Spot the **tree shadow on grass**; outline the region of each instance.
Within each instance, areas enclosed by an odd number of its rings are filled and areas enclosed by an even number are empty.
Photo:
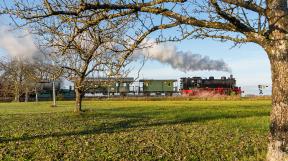
[[[48,134],[30,135],[26,135],[19,137],[0,137],[0,143],[15,141],[27,141],[37,139],[43,139],[53,137],[60,137],[79,136],[93,134],[111,133],[128,131],[130,130],[134,130],[138,128],[149,128],[159,126],[181,124],[187,124],[195,122],[205,122],[215,120],[244,118],[269,116],[269,112],[255,112],[245,111],[237,113],[221,112],[216,113],[210,112],[202,114],[197,113],[190,113],[181,115],[182,111],[172,110],[168,111],[165,109],[161,110],[141,111],[132,111],[131,113],[131,108],[121,108],[116,110],[114,109],[105,109],[94,111],[89,111],[79,116],[84,120],[91,120],[104,118],[109,119],[116,120],[120,118],[120,121],[116,121],[112,123],[108,123],[97,125],[93,124],[86,126],[84,130],[73,131],[63,132],[53,132]],[[159,116],[165,116],[167,113],[173,116],[169,118],[162,117],[164,118],[159,119]],[[181,113],[178,115],[174,113],[180,112]]]

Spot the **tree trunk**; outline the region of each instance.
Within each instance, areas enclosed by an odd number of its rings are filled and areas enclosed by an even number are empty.
[[[83,88],[83,81],[84,83],[85,74],[82,74],[79,78],[75,80],[74,84],[74,88],[76,96],[75,101],[75,108],[74,112],[78,112],[78,113],[82,112],[82,99],[84,95]]]
[[[288,38],[287,30],[288,20],[287,16],[283,16],[288,14],[288,8],[287,0],[266,0],[267,5],[266,14],[268,18],[269,26],[269,35],[267,35],[268,40],[267,43],[268,45],[264,47],[269,57],[271,66],[272,76],[272,110],[270,116],[270,129],[268,150],[267,157],[268,161],[288,161],[288,42],[287,38]]]
[[[75,108],[74,112],[77,112],[78,113],[82,111],[82,95],[83,95],[80,89],[79,88],[75,88],[75,92],[76,96],[75,101]]]
[[[281,42],[283,44],[277,44],[277,47],[271,47],[268,53],[271,65],[272,77],[272,85],[273,83],[272,92],[272,110],[270,116],[270,129],[269,140],[270,142],[268,146],[267,161],[288,161],[288,54],[287,49],[288,43]]]
[[[14,90],[14,101],[16,102],[20,102],[20,92],[18,84],[16,83]]]
[[[26,86],[25,91],[25,102],[28,102],[29,96],[29,90]]]

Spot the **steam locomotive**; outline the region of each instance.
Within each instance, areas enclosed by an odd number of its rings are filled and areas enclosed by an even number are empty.
[[[202,93],[218,94],[223,95],[240,95],[242,91],[241,92],[241,87],[237,87],[235,78],[233,78],[233,75],[229,75],[231,76],[227,78],[225,77],[221,77],[220,79],[216,79],[213,77],[209,77],[208,79],[204,79],[200,77],[184,78],[180,78],[180,91],[182,95],[190,95],[188,96],[198,95]]]

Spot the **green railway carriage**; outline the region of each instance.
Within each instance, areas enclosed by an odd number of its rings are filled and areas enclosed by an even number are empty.
[[[167,95],[171,95],[178,90],[175,84],[178,81],[173,79],[166,80],[162,80],[146,79],[142,79],[138,82],[142,85],[138,86],[140,87],[139,91],[144,93],[146,95],[150,95],[151,93],[155,93],[157,95],[165,93],[163,94]]]
[[[130,85],[134,80],[134,78],[128,77],[126,78],[87,78],[85,82],[85,84],[88,88],[88,93],[99,93],[108,94],[108,93],[113,95],[116,93],[118,93],[122,95],[125,95],[130,92]]]

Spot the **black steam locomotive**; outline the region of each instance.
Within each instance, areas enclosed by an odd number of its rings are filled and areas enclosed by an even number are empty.
[[[206,92],[213,94],[230,95],[240,95],[241,93],[241,87],[237,87],[235,77],[234,79],[232,75],[231,76],[227,78],[225,77],[221,77],[221,79],[215,79],[214,77],[210,77],[207,79],[203,79],[200,77],[184,78],[180,78],[180,91],[182,95],[189,95],[191,96],[200,94]]]

